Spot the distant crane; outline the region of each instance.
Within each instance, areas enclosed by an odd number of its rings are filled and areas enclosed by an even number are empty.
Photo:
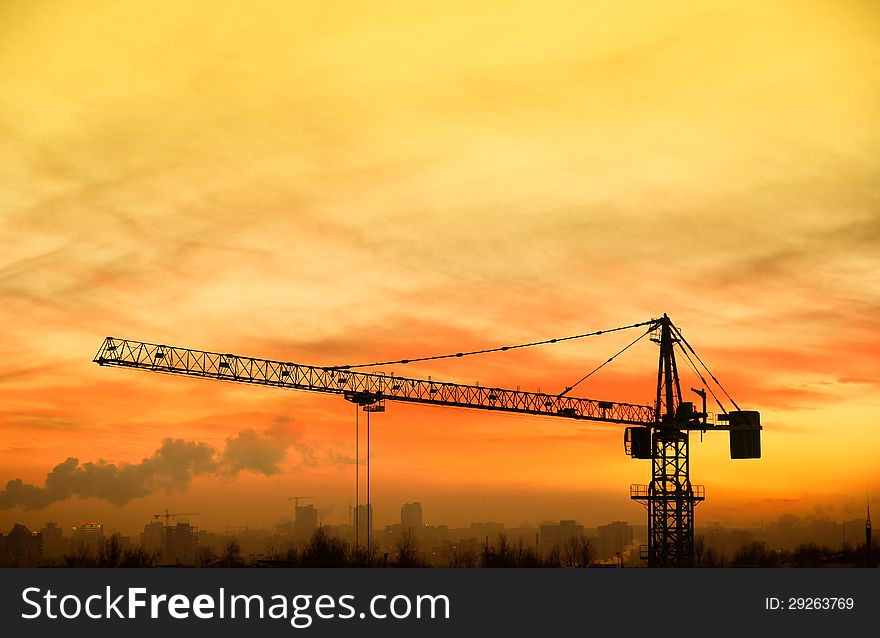
[[[165,518],[165,524],[168,525],[169,519],[172,518],[182,516],[193,516],[200,515],[200,513],[169,513],[167,507],[164,514],[153,514],[154,519]]]
[[[173,374],[342,395],[347,400],[369,412],[384,410],[385,400],[624,424],[624,450],[633,458],[652,460],[652,473],[649,485],[630,485],[630,498],[646,506],[648,514],[648,543],[640,553],[650,567],[684,567],[694,565],[694,507],[705,498],[704,486],[691,484],[689,476],[689,431],[729,431],[732,459],[761,458],[760,416],[757,411],[742,411],[684,337],[681,331],[665,313],[662,317],[634,324],[567,337],[473,351],[356,365],[320,367],[106,337],[94,359],[95,363]],[[553,394],[441,382],[376,373],[357,372],[352,369],[485,354],[584,338],[635,328],[647,328],[641,336],[561,393]],[[654,405],[642,405],[565,396],[568,392],[647,335],[660,349]],[[695,391],[702,400],[702,411],[683,399],[675,353],[676,346],[705,387]],[[714,420],[706,409],[706,391],[710,393],[721,411]],[[736,409],[728,411],[715,394],[706,375]]]

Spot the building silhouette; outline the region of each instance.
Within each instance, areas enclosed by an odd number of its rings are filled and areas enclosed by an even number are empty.
[[[151,553],[160,553],[164,551],[164,526],[162,522],[154,521],[145,525],[141,537],[141,544],[144,550]]]
[[[65,554],[68,549],[66,541],[63,534],[63,530],[54,522],[49,522],[39,531],[42,538],[42,558],[48,560],[59,558]]]
[[[576,538],[584,535],[584,529],[583,525],[577,524],[575,520],[562,520],[558,523],[546,522],[541,524],[539,528],[539,546],[542,557],[547,557],[557,548],[562,549],[571,538]]]
[[[477,523],[471,523],[467,531],[466,537],[475,539],[483,543],[487,538],[490,543],[495,541],[504,530],[504,526],[502,523],[488,522],[479,522]]]
[[[422,507],[420,502],[415,502],[411,503],[405,503],[401,508],[401,514],[400,523],[402,528],[418,529],[422,527]]]
[[[184,522],[179,522],[173,526],[168,525],[164,526],[164,543],[163,560],[166,565],[191,565],[195,564],[198,551],[198,528]]]
[[[318,512],[314,505],[310,505],[295,506],[295,514],[294,529],[295,537],[299,540],[305,540],[309,539],[318,527]]]
[[[606,525],[597,527],[597,557],[601,560],[613,558],[619,553],[623,553],[624,549],[633,542],[633,529],[628,523],[620,521],[616,521]]]
[[[96,554],[101,542],[104,537],[104,531],[103,524],[92,522],[82,522],[73,526],[72,541],[72,547],[74,551],[85,551]]]
[[[42,537],[40,533],[33,532],[26,526],[16,523],[8,535],[0,534],[0,567],[37,567],[42,559]]]

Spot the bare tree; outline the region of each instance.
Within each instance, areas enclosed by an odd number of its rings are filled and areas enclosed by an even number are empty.
[[[395,546],[396,554],[395,566],[400,567],[423,567],[427,565],[421,556],[418,547],[418,541],[415,532],[412,528],[408,528],[403,531]]]
[[[109,539],[101,539],[98,545],[97,565],[101,567],[114,567],[118,566],[121,560],[123,552],[121,536],[117,533],[112,535]]]
[[[345,567],[350,565],[353,558],[353,554],[347,544],[338,538],[330,535],[324,527],[318,527],[302,551],[300,557],[300,564],[305,567]]]
[[[767,548],[765,542],[755,541],[743,545],[736,551],[733,561],[733,565],[745,566],[775,567],[786,557],[781,551],[775,552]]]
[[[200,546],[198,549],[196,559],[196,564],[200,567],[213,567],[218,560],[217,555],[214,550],[207,546]]]
[[[547,556],[544,560],[544,566],[549,567],[562,567],[562,552],[558,543],[554,543],[550,549]]]
[[[595,552],[591,540],[583,535],[569,537],[563,545],[561,555],[561,561],[563,566],[568,567],[589,567],[595,558]]]
[[[452,568],[472,568],[476,566],[477,562],[477,558],[471,547],[463,544],[449,543],[445,549],[449,566]]]
[[[226,544],[224,548],[221,562],[224,567],[239,567],[243,566],[244,562],[241,557],[241,548],[237,540],[233,539]]]
[[[119,567],[138,568],[151,567],[157,564],[158,560],[158,552],[150,552],[139,545],[126,547],[123,551]]]

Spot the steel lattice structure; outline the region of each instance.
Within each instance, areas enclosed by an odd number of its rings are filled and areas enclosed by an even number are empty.
[[[656,329],[657,334],[652,338],[660,347],[655,413],[656,426],[650,432],[652,479],[649,486],[631,486],[631,498],[646,505],[648,513],[648,543],[645,557],[651,566],[693,566],[694,506],[705,497],[703,486],[697,486],[696,492],[690,481],[689,470],[689,434],[680,428],[680,422],[694,419],[692,404],[683,404],[677,366],[674,355],[674,339],[671,321],[660,322]],[[699,424],[707,415],[702,413],[695,417]]]
[[[755,458],[760,456],[758,412],[731,411],[718,419],[726,422],[710,423],[704,402],[702,413],[695,410],[692,403],[682,401],[674,352],[677,330],[667,316],[651,321],[660,349],[656,403],[652,406],[426,380],[375,373],[356,372],[344,367],[323,367],[107,337],[93,360],[100,365],[124,367],[178,375],[342,395],[345,399],[372,411],[382,410],[386,400],[625,424],[625,450],[635,458],[652,459],[652,479],[649,485],[631,485],[631,498],[647,505],[649,542],[643,553],[650,567],[687,566],[693,565],[694,505],[705,497],[703,487],[690,484],[688,431],[727,430],[731,431],[731,458]]]
[[[93,360],[99,364],[144,369],[152,371],[342,395],[364,405],[388,400],[480,409],[639,425],[653,423],[654,408],[649,406],[486,387],[352,371],[211,352],[107,337]]]

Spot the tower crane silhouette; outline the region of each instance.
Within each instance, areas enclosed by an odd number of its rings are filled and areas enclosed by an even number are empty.
[[[740,409],[667,314],[641,323],[565,337],[495,348],[365,364],[321,367],[106,337],[93,361],[100,365],[139,369],[148,371],[317,392],[337,394],[369,412],[384,411],[386,401],[404,402],[624,424],[624,450],[633,458],[652,460],[651,482],[630,485],[630,498],[646,506],[648,515],[648,543],[640,552],[650,567],[684,567],[694,565],[694,507],[705,498],[704,486],[691,484],[689,472],[689,432],[729,431],[731,459],[761,458],[760,413]],[[595,336],[635,328],[647,329],[638,338],[574,384],[555,394],[468,385],[356,371],[361,368],[493,353]],[[660,350],[654,405],[646,405],[572,397],[568,392],[649,334]],[[702,400],[700,407],[683,400],[675,351],[676,346],[701,381],[704,389],[692,389]],[[713,419],[706,406],[707,391],[722,411]],[[727,410],[713,389],[713,384],[732,403],[734,410]]]

